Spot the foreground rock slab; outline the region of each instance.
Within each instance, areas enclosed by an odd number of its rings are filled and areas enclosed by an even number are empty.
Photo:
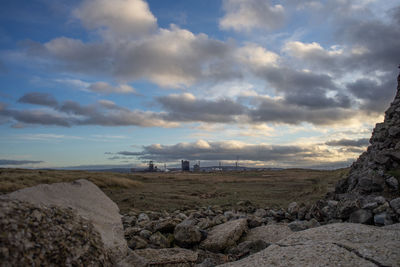
[[[236,245],[236,243],[247,229],[247,219],[239,219],[237,220],[233,220],[219,225],[212,228],[208,235],[206,239],[200,243],[200,247],[213,252],[221,252],[230,247]]]
[[[54,207],[39,207],[30,203],[6,199],[0,199],[0,227],[1,231],[0,240],[0,266],[114,266],[105,248],[99,234],[90,222],[77,215],[73,210]]]
[[[366,225],[346,223],[339,223],[318,227],[295,233],[260,252],[252,255],[242,260],[222,265],[226,267],[229,266],[399,266],[400,260],[400,231],[395,227],[385,229]]]
[[[198,253],[190,250],[179,248],[153,249],[149,248],[147,249],[143,249],[132,251],[128,257],[123,261],[119,263],[119,266],[133,266],[137,267],[152,266],[187,267],[194,266],[198,258]]]
[[[77,214],[90,221],[99,233],[106,249],[110,251],[113,256],[116,260],[125,256],[128,250],[127,244],[124,238],[124,233],[118,206],[101,191],[96,185],[86,179],[81,179],[76,181],[68,183],[43,184],[32,187],[19,190],[11,193],[5,196],[6,198],[19,200],[42,206],[55,206],[63,208],[72,208]]]
[[[241,239],[244,241],[254,241],[261,240],[269,244],[275,243],[287,237],[293,233],[290,228],[286,225],[282,224],[272,224],[270,225],[262,226],[251,229],[244,238]]]

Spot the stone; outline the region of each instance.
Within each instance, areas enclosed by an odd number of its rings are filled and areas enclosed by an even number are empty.
[[[200,243],[200,247],[207,250],[214,252],[221,252],[230,247],[234,246],[241,237],[243,233],[247,230],[247,219],[239,219],[235,220],[229,221],[223,224],[215,226],[211,230],[208,234],[206,239]]]
[[[139,232],[139,236],[145,239],[149,239],[150,237],[153,233],[151,231],[144,229]]]
[[[297,216],[298,210],[299,210],[299,206],[298,206],[297,202],[293,202],[289,204],[288,207],[288,213],[293,216]]]
[[[140,249],[147,248],[148,244],[147,241],[142,238],[138,236],[135,236],[131,238],[128,243],[128,247],[132,249]]]
[[[152,235],[151,235],[149,239],[150,243],[158,247],[163,248],[168,248],[170,245],[168,240],[164,235],[159,232],[157,232]]]
[[[153,226],[153,231],[156,232],[158,231],[162,233],[172,233],[174,230],[176,225],[177,225],[176,221],[175,221],[171,219],[164,219],[166,220],[161,220],[155,223],[154,228]]]
[[[373,213],[376,214],[381,213],[387,211],[389,207],[389,203],[387,202],[385,202],[385,203],[379,206],[373,210]]]
[[[312,219],[308,221],[307,220],[303,221],[298,221],[300,220],[294,221],[288,224],[288,226],[293,232],[302,231],[307,229],[317,227],[321,225],[314,219]]]
[[[398,198],[396,198],[390,201],[390,205],[395,212],[400,215],[400,197]]]
[[[252,241],[261,240],[268,244],[276,243],[278,241],[285,238],[293,233],[289,227],[287,225],[283,224],[271,224],[263,226],[251,229],[241,240],[242,241]]]
[[[234,254],[236,257],[241,258],[258,252],[264,249],[269,246],[269,244],[259,239],[260,240],[250,241],[246,241],[242,242],[235,247],[229,250],[229,254]]]
[[[356,211],[355,211],[350,215],[349,222],[354,223],[368,224],[372,224],[374,220],[372,219],[374,218],[373,213],[369,210],[364,209],[360,209]]]
[[[11,193],[5,196],[6,198],[19,200],[29,202],[36,205],[43,206],[55,206],[63,208],[71,208],[79,215],[89,220],[93,225],[95,229],[99,232],[105,247],[111,251],[111,256],[116,260],[125,256],[128,251],[127,243],[124,237],[124,231],[118,206],[101,191],[96,185],[86,179],[81,179],[77,181],[66,183],[42,184],[32,187],[19,190]]]
[[[144,213],[140,213],[142,214],[139,214],[137,221],[139,222],[146,221],[150,221],[150,219],[148,215]]]
[[[185,220],[176,226],[174,232],[174,236],[176,244],[180,246],[180,247],[189,248],[196,244],[200,243],[202,239],[202,234],[199,228],[194,224],[197,223],[193,220]]]
[[[133,266],[137,267],[154,266],[166,266],[170,267],[174,266],[179,267],[189,267],[193,266],[196,262],[198,257],[198,253],[190,250],[179,248],[174,248],[156,249],[146,248],[148,249],[143,249],[131,251],[129,255],[119,266]]]
[[[114,263],[103,243],[99,233],[90,221],[81,217],[73,209],[62,208],[54,206],[50,207],[40,206],[18,200],[0,199],[0,227],[1,231],[0,238],[0,266],[113,266]]]
[[[257,253],[238,261],[225,264],[220,266],[228,267],[267,266],[378,266],[397,266],[400,261],[400,231],[380,228],[361,224],[343,223],[337,223],[314,228],[303,231],[297,232]]]
[[[354,199],[346,199],[339,201],[336,211],[336,217],[342,219],[348,219],[351,213],[359,209],[360,207],[360,205],[358,201]]]
[[[389,177],[389,178],[385,180],[386,184],[388,185],[390,189],[397,191],[399,190],[399,183],[397,179],[394,177],[393,176]]]
[[[257,209],[254,214],[256,216],[262,218],[267,216],[267,211],[264,209]]]

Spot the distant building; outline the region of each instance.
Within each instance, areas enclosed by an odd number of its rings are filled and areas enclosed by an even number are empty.
[[[149,163],[147,171],[152,172],[153,172],[157,170],[157,167],[155,167],[153,161],[149,161]]]
[[[190,171],[190,162],[186,160],[184,161],[183,159],[181,162],[182,167],[182,171]]]
[[[193,166],[193,171],[196,172],[200,172],[200,160],[198,163]]]

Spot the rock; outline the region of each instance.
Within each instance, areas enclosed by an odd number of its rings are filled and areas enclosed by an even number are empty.
[[[159,232],[157,232],[152,235],[151,235],[149,239],[150,243],[160,248],[168,248],[170,245],[167,238]]]
[[[394,199],[390,201],[390,205],[395,212],[400,215],[400,198],[395,198],[397,199]]]
[[[227,211],[223,213],[225,214],[224,215],[227,220],[230,220],[234,218],[235,216],[235,214],[231,211]]]
[[[361,209],[356,211],[355,211],[350,215],[349,222],[354,223],[368,224],[372,224],[374,220],[374,218],[373,213],[369,210]]]
[[[174,235],[176,244],[180,246],[185,248],[189,248],[196,244],[200,243],[202,239],[202,234],[199,228],[194,224],[197,223],[193,220],[185,220],[176,226],[174,231]]]
[[[256,216],[262,218],[267,216],[267,211],[264,209],[257,209],[254,214]]]
[[[221,266],[236,266],[240,267],[253,266],[378,266],[397,266],[400,261],[400,231],[380,228],[361,224],[341,223],[336,224],[331,224],[294,233],[286,238],[260,252],[238,261],[226,264]]]
[[[139,222],[146,221],[150,221],[150,219],[148,215],[144,213],[140,213],[142,214],[139,214],[137,221]]]
[[[348,219],[351,213],[352,213],[360,208],[360,204],[359,204],[358,200],[354,199],[345,199],[340,201],[339,200],[336,211],[336,217],[342,219]]]
[[[239,244],[235,247],[229,250],[229,254],[234,254],[236,257],[241,258],[245,257],[252,254],[256,253],[264,249],[269,246],[269,244],[259,239],[260,240],[250,241],[245,241]]]
[[[200,243],[200,247],[207,250],[214,252],[220,252],[226,249],[235,245],[242,235],[247,229],[247,219],[239,219],[237,220],[230,221],[220,225],[213,227],[209,233],[206,239]]]
[[[113,262],[106,248],[105,248],[100,235],[91,222],[78,215],[74,210],[52,206],[53,207],[40,207],[30,203],[7,199],[0,199],[0,266],[113,266]]]
[[[390,215],[388,213],[384,212],[383,213],[377,214],[374,217],[374,221],[375,225],[381,226],[385,225],[389,225],[393,224],[393,222]]]
[[[373,210],[373,213],[376,214],[381,213],[387,211],[389,207],[389,203],[387,202],[385,202],[385,203],[379,206]]]
[[[131,238],[128,243],[128,247],[132,249],[140,249],[147,248],[148,244],[147,241],[142,238],[138,236],[135,236]]]
[[[190,250],[180,248],[176,248],[156,249],[146,248],[148,249],[143,249],[132,251],[128,257],[119,266],[128,266],[143,267],[152,266],[185,267],[189,267],[193,266],[196,262],[198,257],[197,253]]]
[[[174,230],[176,225],[177,225],[176,221],[175,221],[171,219],[165,219],[167,220],[163,220],[156,222],[153,228],[153,231],[156,232],[158,231],[162,233],[172,233]]]
[[[261,240],[268,244],[271,244],[285,238],[293,233],[287,225],[281,224],[269,224],[271,225],[262,226],[255,228],[252,229],[240,240],[245,241],[254,241]]]
[[[255,216],[249,216],[247,219],[249,229],[250,228],[254,228],[262,225],[264,221],[263,219]]]
[[[144,229],[139,232],[139,236],[145,239],[149,239],[150,237],[153,233],[151,231]]]
[[[288,224],[288,226],[293,232],[302,231],[307,229],[317,227],[321,225],[314,219],[309,220],[311,221],[294,221]]]
[[[6,195],[7,198],[25,201],[42,206],[50,206],[54,205],[63,208],[72,208],[79,215],[89,220],[93,225],[95,229],[99,232],[105,247],[111,251],[111,255],[113,259],[117,260],[125,256],[128,251],[127,243],[124,237],[124,231],[118,206],[101,191],[96,185],[86,179],[81,179],[76,181],[68,183],[41,184],[36,186],[19,190]]]
[[[299,210],[299,206],[298,206],[297,202],[293,202],[289,204],[288,207],[288,213],[293,216],[297,216],[298,210]]]
[[[386,184],[390,187],[389,188],[396,191],[399,190],[399,183],[397,179],[394,177],[392,176],[385,180]]]

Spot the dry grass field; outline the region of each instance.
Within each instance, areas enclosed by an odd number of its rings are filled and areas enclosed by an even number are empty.
[[[310,203],[322,197],[329,191],[333,190],[335,183],[346,175],[349,169],[342,169],[330,171],[326,171],[299,169],[292,169],[268,171],[250,171],[206,173],[145,173],[123,174],[103,172],[48,170],[0,169],[0,193],[5,193],[42,183],[51,183],[69,181],[85,178],[96,184],[113,200],[118,204],[123,213],[131,209],[142,210],[171,210],[212,205],[233,206],[239,201],[248,200],[258,207],[286,207],[290,202],[295,201],[306,203]]]

